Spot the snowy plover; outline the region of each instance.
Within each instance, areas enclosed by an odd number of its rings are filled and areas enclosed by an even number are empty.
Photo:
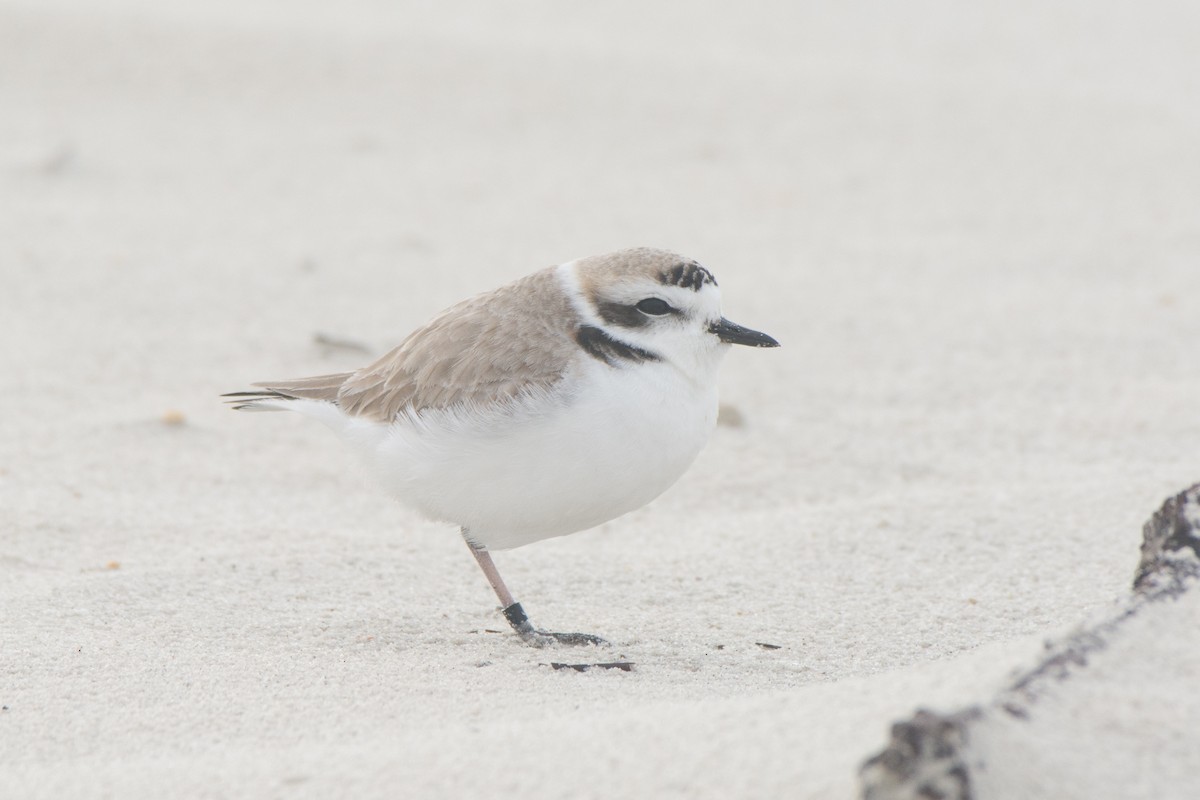
[[[694,460],[715,427],[718,403],[717,368],[729,344],[776,348],[775,339],[722,318],[718,286],[712,274],[695,261],[667,251],[641,247],[577,260],[548,268],[450,307],[377,361],[357,371],[308,378],[255,383],[261,390],[228,394],[236,410],[294,410],[325,423],[365,459],[368,467],[398,499],[433,519],[456,524],[497,595],[509,624],[531,645],[603,643],[594,635],[553,633],[535,629],[496,571],[490,552],[584,530],[643,506],[671,486]]]

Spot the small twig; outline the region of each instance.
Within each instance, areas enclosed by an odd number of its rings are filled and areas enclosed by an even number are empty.
[[[557,670],[570,669],[579,672],[585,672],[593,667],[604,669],[615,669],[627,672],[631,672],[635,662],[622,661],[623,662],[617,662],[572,664],[556,662],[552,662],[548,665]]]

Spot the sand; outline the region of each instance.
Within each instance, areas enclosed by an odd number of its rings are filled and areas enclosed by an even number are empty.
[[[454,4],[8,0],[0,2],[0,725],[0,797],[855,797],[860,764],[887,744],[889,724],[921,707],[952,709],[993,697],[1042,647],[1128,596],[1143,522],[1167,496],[1200,479],[1200,82],[1200,15],[1194,3],[748,3],[705,9],[683,4]],[[720,278],[727,317],[777,336],[782,350],[731,352],[722,374],[723,401],[738,411],[679,484],[649,507],[586,533],[497,555],[501,572],[539,625],[604,634],[635,671],[562,672],[545,665],[576,656],[527,649],[504,632],[489,588],[453,530],[425,521],[382,496],[327,431],[299,417],[231,414],[216,397],[257,380],[353,369],[453,301],[552,263],[635,244],[672,248],[702,260]],[[1148,760],[1178,721],[1137,691],[1137,646],[1127,646],[1104,669],[1113,705],[1146,708],[1094,797],[1135,798],[1146,771],[1196,776],[1196,750]],[[1197,603],[1179,604],[1165,656],[1200,649]],[[1049,768],[1078,741],[1051,729],[1040,748]],[[1165,670],[1177,697],[1195,690],[1182,670]],[[1191,796],[1177,778],[1158,782],[1159,796]]]

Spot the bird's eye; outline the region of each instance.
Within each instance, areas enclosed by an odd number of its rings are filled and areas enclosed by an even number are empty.
[[[636,304],[636,308],[643,313],[654,316],[661,316],[670,313],[673,309],[667,302],[659,298],[651,297],[642,300]]]

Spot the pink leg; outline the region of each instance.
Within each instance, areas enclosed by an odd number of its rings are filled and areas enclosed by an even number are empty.
[[[555,642],[574,645],[585,644],[608,644],[602,638],[588,634],[574,633],[554,633],[537,630],[531,624],[520,603],[515,601],[500,575],[488,551],[471,543],[464,528],[463,535],[469,548],[496,594],[502,605],[505,618],[524,641],[540,648]]]
[[[472,546],[471,551],[488,580],[503,606],[507,607],[512,605],[515,601],[498,572],[488,551],[484,549],[477,549]]]

